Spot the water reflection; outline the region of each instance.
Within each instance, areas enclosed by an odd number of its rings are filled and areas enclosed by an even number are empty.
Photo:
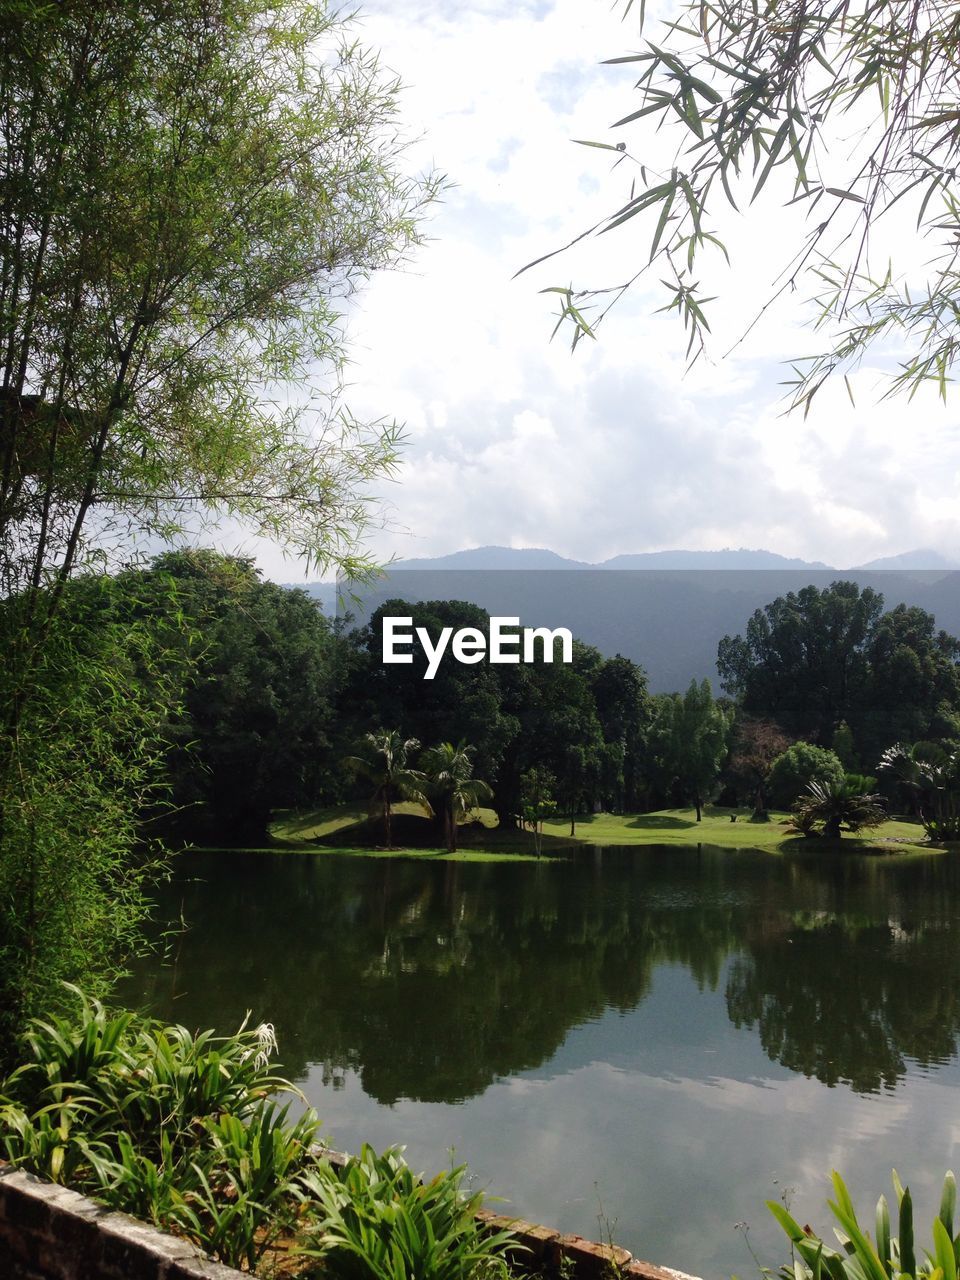
[[[367,1095],[386,1105],[400,1098],[455,1104],[482,1093],[494,1081],[539,1067],[553,1058],[572,1028],[612,1010],[626,1012],[642,1004],[658,967],[680,964],[702,989],[722,995],[732,1025],[755,1033],[768,1057],[791,1071],[863,1092],[894,1088],[911,1060],[928,1067],[954,1055],[960,1030],[960,954],[957,913],[958,863],[954,858],[781,857],[746,851],[648,849],[600,850],[566,862],[469,864],[283,855],[194,855],[184,859],[161,904],[161,915],[184,918],[188,930],[174,941],[170,965],[142,964],[124,994],[191,1025],[235,1026],[249,1009],[277,1024],[286,1070],[299,1076],[313,1063],[333,1086],[355,1071]]]
[[[142,964],[121,995],[189,1025],[234,1028],[248,1010],[276,1024],[284,1065],[324,1118],[329,1139],[345,1148],[404,1141],[418,1169],[436,1169],[448,1162],[450,1148],[517,1213],[583,1234],[598,1234],[596,1186],[619,1240],[637,1255],[707,1277],[755,1274],[734,1223],[745,1218],[765,1265],[784,1262],[783,1241],[761,1206],[787,1189],[800,1220],[822,1223],[828,1170],[841,1168],[859,1204],[874,1204],[894,1164],[910,1182],[921,1222],[933,1219],[943,1170],[960,1162],[960,1132],[949,1123],[960,1089],[956,1057],[960,984],[960,860],[953,856],[813,858],[706,849],[604,849],[564,862],[480,865],[285,855],[185,856],[161,904],[161,916],[187,922],[163,967],[157,957]]]

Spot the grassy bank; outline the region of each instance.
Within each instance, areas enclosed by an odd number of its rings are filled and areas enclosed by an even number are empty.
[[[929,852],[921,826],[913,821],[893,820],[862,836],[844,835],[840,842],[803,841],[786,831],[787,814],[772,812],[768,822],[752,822],[749,809],[735,810],[707,806],[698,824],[694,809],[675,809],[633,815],[593,814],[576,818],[574,837],[570,835],[570,818],[545,821],[543,832],[543,854],[558,854],[585,846],[675,845],[690,847],[702,843],[720,847],[761,849],[777,852],[803,848],[836,848],[841,851]],[[384,856],[384,851],[359,840],[366,814],[362,808],[345,806],[306,813],[281,815],[270,831],[279,848],[318,853],[348,853],[357,856]],[[405,847],[391,851],[393,856],[455,859],[465,861],[490,861],[535,856],[533,834],[500,828],[493,810],[482,809],[460,830],[461,849],[455,854],[429,847]],[[393,812],[400,817],[422,817],[422,811],[414,804],[399,804]]]

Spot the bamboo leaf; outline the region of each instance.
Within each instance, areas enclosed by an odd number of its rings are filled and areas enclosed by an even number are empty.
[[[617,152],[622,152],[624,148],[622,145],[609,144],[600,142],[578,139],[571,139],[575,144],[593,148]]]
[[[782,122],[770,146],[768,157],[755,187],[752,199],[756,199],[774,166],[785,141],[788,136],[791,123],[789,118]]]
[[[850,191],[843,189],[831,187],[824,188],[825,192],[838,198],[857,202],[862,204],[865,203],[864,197]]]

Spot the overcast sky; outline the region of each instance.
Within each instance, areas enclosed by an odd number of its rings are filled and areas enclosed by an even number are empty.
[[[630,175],[611,173],[610,154],[577,146],[570,139],[625,140],[634,156],[657,144],[637,124],[612,134],[610,124],[636,107],[630,69],[599,66],[603,58],[638,49],[635,23],[599,0],[369,3],[359,31],[406,84],[403,113],[416,142],[410,163],[445,171],[453,184],[429,225],[430,240],[406,271],[373,282],[351,312],[351,407],[359,414],[404,420],[409,438],[399,479],[382,487],[389,526],[371,544],[378,555],[425,556],[486,544],[544,547],[591,562],[620,553],[669,548],[758,547],[844,566],[920,546],[959,556],[960,397],[941,407],[934,397],[878,404],[877,368],[865,368],[855,377],[856,409],[842,386],[823,392],[807,421],[781,417],[785,360],[812,346],[795,303],[778,309],[726,361],[719,358],[763,301],[798,227],[771,203],[750,219],[727,226],[735,271],[717,279],[724,291],[714,360],[684,376],[683,339],[674,318],[651,314],[664,301],[653,282],[608,318],[597,343],[582,342],[575,354],[561,337],[550,343],[553,303],[537,290],[570,282],[612,285],[627,275],[642,247],[642,236],[616,232],[579,256],[564,257],[513,280],[519,266],[568,240],[624,199]],[[298,566],[247,539],[270,578],[299,581]]]

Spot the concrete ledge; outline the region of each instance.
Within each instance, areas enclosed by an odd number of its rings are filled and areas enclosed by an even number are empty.
[[[6,1280],[240,1280],[243,1273],[208,1259],[191,1243],[122,1214],[105,1209],[77,1192],[41,1180],[25,1172],[0,1167],[0,1274]]]
[[[78,1193],[0,1164],[0,1276],[5,1280],[237,1280],[246,1274],[206,1258],[192,1243],[127,1216],[107,1209]],[[517,1259],[525,1270],[558,1273],[564,1259],[575,1268],[576,1280],[607,1280],[618,1275],[624,1280],[696,1280],[685,1273],[637,1260],[625,1249],[592,1241],[481,1208],[476,1217],[490,1231],[510,1230],[527,1252]],[[340,1169],[349,1158],[347,1154],[320,1147],[316,1153]]]
[[[614,1274],[626,1280],[697,1280],[685,1273],[632,1258],[630,1252],[618,1246],[591,1241],[577,1235],[567,1234],[519,1219],[481,1209],[476,1216],[492,1231],[509,1229],[529,1252],[521,1261],[528,1270],[559,1271],[564,1260],[573,1265],[578,1280],[607,1280]]]

